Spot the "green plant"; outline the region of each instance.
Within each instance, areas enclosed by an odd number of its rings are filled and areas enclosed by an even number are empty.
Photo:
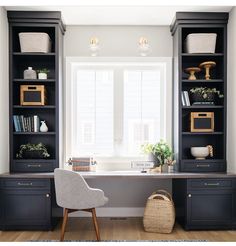
[[[141,149],[144,154],[154,153],[152,152],[153,150],[153,144],[148,143],[144,143],[146,144],[141,145]]]
[[[173,154],[171,147],[163,140],[160,140],[158,143],[153,146],[153,150],[152,151],[153,153],[159,161],[159,164],[162,165],[166,164],[170,165],[174,164],[173,160],[172,162]]]
[[[51,71],[45,68],[43,68],[38,70],[37,69],[37,73],[45,73],[47,74]]]
[[[175,163],[176,162],[172,159],[173,157],[173,153],[171,147],[163,140],[159,140],[161,141],[155,144],[146,143],[142,145],[141,144],[141,149],[144,154],[148,154],[151,153],[158,159],[159,163],[159,165],[163,165],[165,164],[170,165],[174,165]]]
[[[199,87],[195,87],[191,89],[190,92],[194,94],[199,94],[203,97],[201,98],[207,99],[209,94],[214,94],[218,95],[219,98],[223,98],[224,97],[223,94],[219,93],[221,92],[215,88]]]
[[[21,145],[19,151],[16,155],[17,158],[23,158],[24,152],[29,151],[40,151],[43,157],[45,158],[50,157],[50,155],[47,150],[44,144],[41,143],[37,144],[33,144],[27,143],[29,144],[25,144]]]

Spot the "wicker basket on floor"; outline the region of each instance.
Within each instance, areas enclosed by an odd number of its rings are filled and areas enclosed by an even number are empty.
[[[149,232],[166,233],[170,233],[172,232],[175,221],[175,210],[173,201],[171,196],[167,191],[163,190],[159,190],[155,192],[148,198],[146,206],[144,213],[143,222],[145,231]]]

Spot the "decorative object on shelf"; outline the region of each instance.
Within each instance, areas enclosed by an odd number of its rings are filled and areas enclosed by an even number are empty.
[[[20,147],[19,151],[16,155],[16,158],[33,159],[38,159],[49,158],[50,156],[50,155],[47,150],[47,149],[44,144],[40,143],[36,144],[27,143],[29,144],[24,144],[20,145]]]
[[[207,61],[202,63],[198,66],[201,68],[204,68],[205,70],[205,78],[206,80],[210,80],[210,69],[216,66],[216,63],[213,61]]]
[[[185,41],[185,52],[190,53],[215,53],[216,42],[217,34],[215,33],[190,33],[192,34],[188,34]]]
[[[148,198],[145,209],[143,219],[143,223],[145,231],[149,232],[166,233],[171,233],[173,229],[175,221],[175,212],[174,203],[171,196],[167,191],[163,190],[157,190],[156,192],[152,193],[152,195]]]
[[[51,47],[52,43],[48,34],[47,33],[31,32],[23,32],[19,33],[19,34],[21,53],[32,52],[47,53],[51,52]]]
[[[91,52],[91,56],[97,56],[100,49],[99,43],[99,39],[97,37],[93,37],[90,39],[90,43],[89,47]]]
[[[172,160],[173,156],[173,153],[171,147],[163,140],[159,140],[161,141],[156,144],[151,144],[147,143],[141,146],[143,152],[147,154],[148,154],[152,153],[155,157],[155,163],[156,163],[153,169],[150,169],[150,172],[167,172],[168,170],[168,165],[174,164],[176,162]]]
[[[196,160],[203,160],[208,156],[213,157],[213,149],[212,145],[208,145],[204,147],[191,147],[191,153],[193,157],[195,157]]]
[[[186,68],[185,71],[186,72],[190,74],[190,77],[189,75],[188,80],[196,80],[197,79],[195,75],[195,73],[197,73],[201,71],[202,70],[198,67],[188,67],[190,68]]]
[[[193,103],[193,105],[199,105],[204,104],[202,105],[209,104],[216,104],[216,99],[219,99],[224,97],[222,93],[221,95],[221,92],[215,88],[201,87],[195,87],[190,90],[191,94],[191,99]],[[215,97],[217,96],[218,98]]]
[[[37,70],[38,75],[38,79],[43,79],[41,80],[47,79],[47,76],[50,71],[48,69],[44,68],[43,69]]]
[[[23,77],[25,79],[37,79],[36,71],[31,68],[33,67],[28,67],[28,69],[24,70]]]
[[[20,88],[20,104],[23,105],[42,105],[40,106],[45,105],[46,101],[46,95],[45,86],[43,85],[21,85]]]
[[[139,45],[138,48],[141,56],[146,56],[150,53],[151,49],[149,43],[148,44],[148,39],[145,37],[140,37],[139,41]]]
[[[190,102],[189,95],[188,91],[182,91],[181,95],[182,101],[182,105],[185,106],[191,106]]]
[[[48,132],[48,128],[45,122],[46,121],[41,121],[40,132]]]
[[[214,132],[214,112],[191,112],[191,127],[190,131],[193,132]]]

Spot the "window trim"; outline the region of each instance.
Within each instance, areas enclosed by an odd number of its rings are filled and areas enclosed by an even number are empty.
[[[165,137],[166,141],[170,144],[172,143],[172,60],[174,60],[170,57],[66,57],[65,62],[66,71],[65,72],[64,96],[64,107],[65,111],[64,124],[64,161],[66,162],[69,157],[70,157],[71,141],[70,137],[72,128],[71,125],[73,115],[71,111],[70,102],[70,98],[72,87],[72,83],[70,83],[73,76],[73,68],[76,66],[87,67],[89,64],[89,70],[94,64],[97,68],[98,66],[113,65],[123,63],[126,65],[129,64],[133,66],[137,66],[141,70],[144,65],[149,67],[154,66],[154,67],[162,65],[165,70],[166,84],[163,89],[164,93],[162,100],[164,102],[163,105],[161,114],[164,115],[163,124],[165,127]],[[116,141],[116,136],[114,131],[114,138]],[[127,157],[124,158],[127,159]]]

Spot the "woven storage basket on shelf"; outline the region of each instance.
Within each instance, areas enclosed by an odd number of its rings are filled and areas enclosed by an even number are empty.
[[[172,232],[175,221],[175,210],[173,201],[171,196],[167,191],[163,190],[159,190],[155,192],[148,198],[146,206],[144,213],[143,222],[145,231],[150,232],[166,233],[170,233]]]

